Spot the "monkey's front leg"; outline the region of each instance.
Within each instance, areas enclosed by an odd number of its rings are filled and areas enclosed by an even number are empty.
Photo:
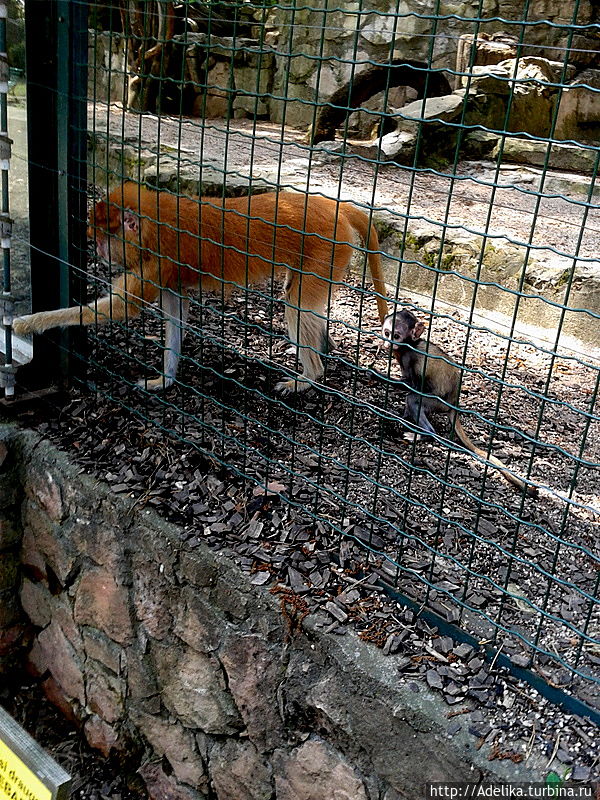
[[[16,318],[13,322],[13,332],[19,336],[26,336],[34,334],[40,334],[47,330],[57,327],[64,327],[80,325],[89,325],[96,321],[98,315],[88,306],[75,306],[69,308],[35,313]]]
[[[143,281],[134,273],[124,273],[115,279],[109,295],[102,297],[87,305],[34,313],[14,319],[13,330],[19,336],[42,333],[51,328],[84,325],[103,324],[110,320],[121,321],[138,316],[142,304],[153,302],[158,295],[158,288],[149,281]]]
[[[165,319],[165,334],[163,364],[163,375],[154,379],[141,379],[137,384],[149,391],[159,391],[170,387],[173,383],[176,376],[183,340],[185,336],[190,303],[189,297],[185,296],[181,297],[165,289],[161,297],[161,306]]]

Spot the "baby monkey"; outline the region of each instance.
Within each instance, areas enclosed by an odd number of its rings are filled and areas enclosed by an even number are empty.
[[[427,416],[428,411],[447,414],[459,440],[466,448],[497,467],[505,478],[533,498],[538,496],[537,488],[529,485],[516,475],[508,471],[502,461],[477,447],[467,435],[460,421],[457,407],[461,370],[449,361],[448,356],[440,347],[421,338],[425,325],[406,309],[387,315],[383,321],[382,332],[403,372],[403,381],[409,389],[404,417],[414,423],[427,435],[436,433]],[[429,396],[422,396],[416,392],[421,392]]]

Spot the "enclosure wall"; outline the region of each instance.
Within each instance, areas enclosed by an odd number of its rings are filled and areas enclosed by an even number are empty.
[[[20,562],[20,600],[28,621],[28,669],[42,679],[45,693],[82,728],[91,745],[139,770],[156,797],[171,795],[197,800],[209,795],[209,783],[218,800],[278,799],[346,797],[355,800],[391,799],[422,792],[425,781],[472,781],[474,776],[529,780],[542,774],[542,764],[523,766],[487,762],[488,748],[475,749],[476,740],[465,733],[450,739],[442,701],[424,689],[419,693],[396,686],[397,663],[353,635],[341,638],[325,635],[323,615],[304,616],[288,593],[273,596],[242,573],[226,553],[215,554],[201,544],[190,545],[183,530],[116,498],[103,483],[83,477],[64,455],[34,435],[0,428],[0,446],[7,445],[8,455],[0,479],[12,478],[11,492],[22,512],[23,534]]]

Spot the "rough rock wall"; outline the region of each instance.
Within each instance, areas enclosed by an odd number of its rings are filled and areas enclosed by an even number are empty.
[[[442,0],[438,6],[424,0],[408,3],[403,0],[372,0],[366,12],[363,4],[356,1],[342,4],[316,0],[307,0],[294,12],[278,8],[273,14],[273,25],[279,32],[273,93],[288,98],[289,103],[270,101],[271,119],[300,127],[312,124],[315,111],[313,103],[324,101],[340,86],[347,82],[355,70],[366,68],[368,61],[385,62],[394,56],[431,62],[433,67],[454,69],[461,36],[465,34],[506,32],[521,39],[522,26],[504,23],[498,17],[508,20],[523,20],[524,6],[521,0],[484,0],[481,4],[472,0]],[[572,24],[577,10],[576,24],[583,25],[595,22],[594,0],[562,3],[557,0],[531,0],[526,19],[539,22],[545,20],[555,24]],[[537,24],[524,30],[522,55],[541,55],[561,61],[564,54],[555,47],[565,47],[568,42],[567,32],[548,24]],[[472,22],[480,14],[483,20],[479,26]],[[323,11],[329,6],[340,10]],[[580,40],[570,42],[574,48]]]
[[[82,727],[89,742],[104,753],[120,755],[142,774],[154,800],[388,800],[421,795],[426,780],[474,781],[494,768],[502,779],[532,779],[519,765],[488,762],[486,748],[477,751],[467,733],[448,736],[446,706],[424,688],[417,693],[399,683],[396,656],[387,656],[352,635],[337,638],[320,632],[317,619],[309,616],[295,629],[281,612],[279,600],[245,574],[225,555],[187,544],[181,530],[113,495],[101,482],[85,476],[62,455],[36,435],[0,426],[0,439],[8,448],[7,494],[21,510],[22,527],[20,599],[33,631],[28,668],[41,679],[47,696]]]

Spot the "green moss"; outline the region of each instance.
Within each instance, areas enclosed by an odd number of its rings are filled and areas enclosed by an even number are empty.
[[[567,268],[562,272],[558,278],[555,283],[555,289],[559,289],[567,285],[570,279],[571,273],[571,269]]]
[[[406,248],[415,251],[419,250],[420,246],[420,242],[419,242],[418,238],[408,231],[407,232],[405,238],[405,244]]]
[[[424,252],[422,255],[422,261],[424,265],[432,269],[448,272],[452,270],[456,261],[456,256],[450,252],[442,254],[441,259],[438,252]]]

